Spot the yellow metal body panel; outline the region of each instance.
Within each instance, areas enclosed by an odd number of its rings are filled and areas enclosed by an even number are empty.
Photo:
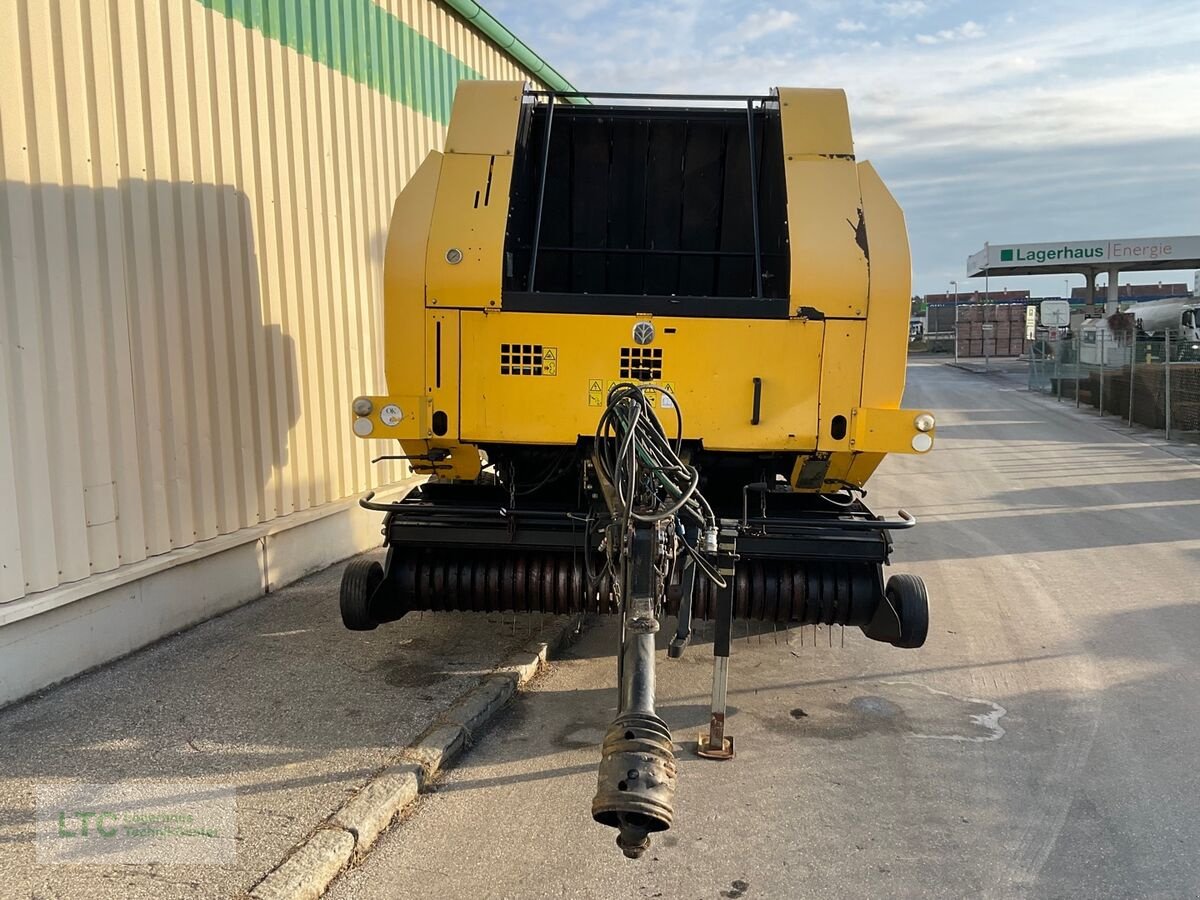
[[[497,308],[500,304],[503,252],[512,168],[512,157],[468,154],[446,154],[442,161],[434,213],[430,228],[426,261],[427,301],[430,306],[462,308]]]
[[[860,402],[860,385],[863,368],[863,349],[865,333],[865,322],[851,320],[827,320],[825,324],[824,342],[820,378],[820,423],[817,449],[821,451],[850,451],[854,449],[853,435],[850,427],[852,414]],[[841,438],[834,437],[835,421],[840,416]]]
[[[426,298],[429,306],[464,308],[499,307],[504,243],[509,204],[513,157],[523,89],[522,82],[473,82],[461,82],[456,92],[428,238],[426,268],[428,283]]]
[[[868,287],[868,266],[862,217],[862,207],[845,96],[841,90],[812,90],[780,89],[780,97],[788,219],[791,254],[790,292],[793,314],[807,306],[819,310],[827,317],[861,318],[867,313]]]
[[[468,480],[476,478],[481,470],[481,459],[477,447],[460,445],[457,436],[459,426],[460,314],[458,310],[421,310],[419,329],[405,333],[403,341],[397,341],[425,363],[418,382],[426,385],[424,394],[370,396],[373,408],[368,417],[373,429],[360,437],[374,439],[395,439],[401,442],[404,455],[417,458],[409,460],[414,472]],[[399,423],[390,426],[381,419],[381,411],[388,405],[398,406],[404,416]],[[419,458],[428,456],[431,450],[446,451],[450,456],[436,461]]]
[[[867,259],[856,239],[860,203],[856,165],[850,160],[798,158],[785,162],[791,261],[790,292],[793,315],[806,307],[816,308],[827,317],[861,318],[867,313],[868,289]]]
[[[862,452],[853,455],[851,464],[843,476],[844,480],[851,483],[861,485],[867,481],[886,457],[885,453],[872,453]]]
[[[522,99],[524,83],[519,81],[464,81],[459,83],[454,98],[451,117],[445,145],[447,154],[512,155],[515,148],[518,115]]]
[[[435,449],[448,452],[449,456],[436,462],[428,460],[412,460],[414,471],[458,479],[471,480],[478,476],[481,468],[481,458],[476,447],[460,445],[457,438],[459,428],[460,356],[460,313],[456,310],[431,310],[427,312],[424,332],[426,369],[425,380],[427,395],[425,429],[422,436],[425,440],[419,444],[405,445],[406,455],[423,456]]]
[[[462,312],[462,441],[573,445],[579,435],[593,435],[609,387],[620,380],[620,348],[633,346],[631,332],[636,316]],[[655,317],[656,347],[662,349],[662,378],[654,380],[676,394],[685,416],[685,438],[700,440],[708,450],[800,450],[812,447],[816,438],[817,404],[823,323],[803,320],[756,320]],[[500,376],[500,345],[505,344],[537,345],[555,350],[556,374]],[[755,376],[762,379],[760,425],[751,425]],[[674,412],[657,401],[659,414],[670,435],[675,434]]]
[[[436,462],[425,460],[412,460],[413,471],[419,474],[430,474],[453,480],[473,480],[478,477],[482,469],[482,460],[477,447],[439,439],[435,439],[415,446],[411,449],[405,445],[407,455],[427,455],[432,448],[448,452],[448,456]]]
[[[901,452],[927,452],[914,447],[913,441],[920,433],[914,423],[916,417],[928,412],[923,410],[893,409],[877,409],[864,407],[857,410],[852,424],[855,447],[864,451],[876,453]],[[926,434],[931,440],[935,434],[931,431]]]
[[[429,438],[450,436],[458,434],[459,390],[459,312],[455,310],[429,311],[425,332],[426,344],[426,367],[425,382],[430,400],[430,427],[425,436]],[[439,412],[446,416],[446,424],[443,435],[435,435],[433,419]]]
[[[434,151],[426,157],[395,202],[390,222],[384,260],[384,318],[387,338],[384,342],[384,364],[388,385],[411,390],[424,384],[424,345],[419,336],[423,333],[426,278],[426,258],[430,223],[436,198],[442,154]]]
[[[366,395],[372,404],[372,412],[366,417],[372,422],[372,429],[370,433],[358,436],[365,438],[386,440],[391,439],[406,441],[421,439],[427,434],[428,424],[427,408],[429,403],[428,398],[422,395],[405,394],[407,395]],[[386,406],[397,406],[403,415],[400,421],[393,425],[386,425],[379,415]],[[354,421],[365,417],[353,416]]]
[[[518,83],[475,83],[459,86],[445,155],[431,154],[395,204],[385,266],[385,343],[389,396],[375,398],[371,438],[398,437],[407,455],[420,456],[435,448],[450,455],[435,464],[415,459],[414,470],[460,480],[478,477],[481,459],[475,444],[569,445],[593,434],[609,388],[620,380],[620,348],[633,347],[632,328],[637,320],[651,317],[657,331],[652,348],[662,351],[661,372],[651,382],[672,391],[684,411],[685,437],[713,451],[795,453],[794,484],[808,458],[829,460],[823,487],[802,489],[838,490],[844,482],[863,484],[889,452],[924,452],[913,445],[917,410],[900,410],[907,354],[910,266],[903,214],[869,163],[855,163],[845,96],[840,90],[779,90],[791,259],[790,319],[739,319],[562,314],[503,311],[501,293],[504,248],[521,90]],[[541,349],[536,375],[532,364],[501,374],[501,346]],[[377,411],[388,402],[402,406],[406,417],[396,426],[383,426]],[[751,424],[755,377],[762,380],[760,424]],[[656,409],[669,433],[674,434],[675,414],[657,397]],[[845,419],[845,432],[834,438],[834,420]]]
[[[871,238],[869,307],[863,363],[862,398],[864,405],[882,408],[897,408],[902,400],[906,371],[910,306],[910,254],[903,213],[871,165],[865,162],[858,165],[865,221]]]
[[[854,152],[848,106],[845,93],[842,89],[817,89],[779,88],[777,92],[783,128],[783,151],[786,156],[852,156]]]
[[[828,469],[826,473],[826,484],[820,489],[825,492],[835,492],[845,483],[850,481],[851,469],[859,454],[844,452],[838,452],[831,455]],[[795,472],[792,480],[795,482]]]

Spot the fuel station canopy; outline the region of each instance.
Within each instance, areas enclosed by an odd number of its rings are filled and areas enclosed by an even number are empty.
[[[1200,235],[1161,237],[1013,244],[985,244],[983,249],[969,257],[967,264],[967,277],[983,277],[989,275],[1036,275],[1062,273],[1084,273],[1099,271],[1140,271],[1195,268],[1200,267]]]
[[[1075,273],[1086,276],[1089,309],[1095,302],[1095,279],[1098,272],[1108,272],[1108,284],[1105,301],[1105,312],[1115,312],[1118,304],[1118,274],[1123,271],[1143,271],[1200,268],[1200,235],[1152,237],[1014,244],[987,244],[967,259],[967,277],[986,277],[996,275],[1037,275]]]

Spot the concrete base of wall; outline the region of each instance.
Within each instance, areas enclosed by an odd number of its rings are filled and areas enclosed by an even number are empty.
[[[233,608],[343,559],[381,544],[380,515],[360,509],[355,499],[328,505],[214,539],[0,606],[0,706],[127,654],[157,640]],[[415,479],[378,492],[380,501],[397,498],[417,483]]]

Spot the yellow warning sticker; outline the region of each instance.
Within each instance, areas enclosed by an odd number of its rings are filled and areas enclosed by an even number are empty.
[[[543,347],[542,364],[542,374],[546,376],[553,376],[557,375],[557,347]]]
[[[606,397],[616,385],[626,382],[609,379],[589,378],[588,383],[588,406],[603,406]],[[676,390],[675,382],[660,382],[656,381],[643,383],[647,386],[661,387],[661,391],[648,392],[648,396],[651,401],[651,405],[658,405],[656,398],[661,397],[661,407],[665,409],[673,409],[674,405],[671,399],[662,390],[674,395]],[[547,370],[546,374],[555,374],[551,371]],[[544,366],[550,365],[544,359]]]

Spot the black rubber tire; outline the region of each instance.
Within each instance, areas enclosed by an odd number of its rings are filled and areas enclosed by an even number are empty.
[[[373,630],[380,624],[369,615],[369,601],[384,579],[383,569],[378,561],[366,559],[356,559],[349,563],[344,571],[340,587],[340,610],[343,623],[347,629],[358,631]]]
[[[925,643],[929,626],[929,607],[927,590],[923,581],[919,576],[905,573],[890,576],[887,582],[886,594],[897,613],[900,621],[900,637],[891,643],[896,647],[909,649],[921,647]]]

